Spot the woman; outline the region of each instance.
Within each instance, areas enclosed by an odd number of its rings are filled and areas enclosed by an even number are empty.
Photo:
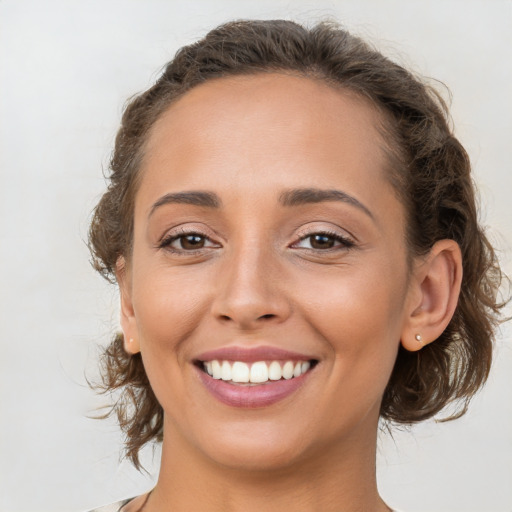
[[[376,437],[379,419],[408,424],[430,418],[451,402],[459,403],[458,417],[489,374],[493,332],[501,306],[495,302],[501,275],[493,250],[478,224],[468,156],[448,127],[446,105],[429,87],[346,31],[327,23],[308,29],[287,21],[247,21],[226,24],[210,32],[201,42],[182,48],[153,87],[130,102],[124,114],[111,164],[110,185],[96,209],[91,228],[91,247],[97,270],[120,285],[122,330],[104,355],[105,390],[122,389],[122,399],[113,407],[127,436],[127,455],[139,467],[138,452],[147,441],[163,440],[160,479],[151,493],[112,506],[125,512],[290,510],[299,511],[389,511],[378,493],[375,476]]]

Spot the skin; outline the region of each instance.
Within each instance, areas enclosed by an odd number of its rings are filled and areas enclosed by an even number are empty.
[[[256,76],[218,79],[197,87],[176,101],[154,125],[147,143],[135,205],[133,251],[129,258],[118,261],[118,280],[121,288],[122,320],[127,352],[141,352],[151,385],[165,412],[163,452],[159,481],[143,511],[278,511],[374,511],[389,510],[378,495],[375,477],[376,434],[381,400],[401,341],[409,351],[422,348],[414,334],[421,333],[424,344],[436,339],[449,322],[455,306],[461,278],[460,252],[454,241],[439,241],[428,255],[409,266],[405,236],[406,214],[386,176],[387,162],[379,132],[380,114],[365,100],[352,93],[334,89],[321,82],[284,74],[264,74]],[[199,379],[193,361],[201,352],[231,345],[250,346],[270,345],[311,355],[319,361],[302,388],[274,405],[250,410],[227,406],[211,396]],[[359,202],[332,200],[288,206],[279,201],[282,193],[299,187],[341,191]],[[155,206],[168,193],[204,191],[216,194],[220,207],[168,202]],[[197,233],[200,248],[191,250],[183,234]],[[312,235],[326,231],[331,234],[319,246]],[[125,509],[130,512],[141,507],[143,496]],[[162,246],[172,235],[182,237]]]

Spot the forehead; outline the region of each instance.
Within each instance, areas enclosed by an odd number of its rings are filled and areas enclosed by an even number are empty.
[[[262,74],[215,79],[196,87],[177,100],[157,121],[151,130],[146,146],[142,168],[143,176],[141,188],[153,195],[163,192],[155,190],[160,186],[175,189],[201,189],[213,187],[238,188],[237,193],[255,191],[262,187],[285,188],[299,182],[304,187],[340,187],[340,178],[357,196],[358,190],[377,193],[385,178],[386,159],[380,130],[381,116],[369,101],[353,92],[331,86],[319,80],[278,73]]]

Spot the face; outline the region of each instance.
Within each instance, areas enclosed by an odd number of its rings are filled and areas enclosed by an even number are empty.
[[[402,332],[408,295],[408,275],[404,211],[386,177],[386,160],[378,127],[380,116],[364,99],[309,79],[277,74],[219,79],[197,87],[175,102],[154,126],[147,143],[135,205],[133,253],[120,276],[122,292],[122,322],[126,338],[133,338],[140,349],[151,385],[165,412],[164,442],[225,465],[255,468],[282,467],[366,443],[375,437],[381,399],[393,366]]]

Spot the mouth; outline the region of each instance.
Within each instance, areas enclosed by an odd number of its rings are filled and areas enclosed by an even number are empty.
[[[286,381],[296,379],[304,375],[313,369],[319,361],[315,359],[303,360],[266,360],[250,362],[214,359],[203,361],[198,359],[195,363],[198,368],[215,380],[221,380],[229,384],[248,387],[286,380]]]
[[[295,394],[309,382],[314,369],[319,364],[319,360],[304,354],[288,351],[275,347],[254,347],[250,348],[231,346],[203,353],[193,360],[199,378],[208,393],[226,406],[249,409],[267,407],[290,396]]]

